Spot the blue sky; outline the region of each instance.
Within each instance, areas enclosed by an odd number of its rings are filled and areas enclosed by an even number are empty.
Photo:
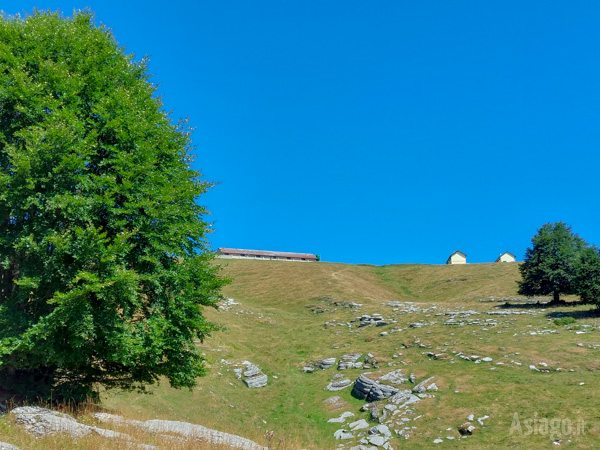
[[[35,7],[65,12],[90,6],[99,22],[111,28],[120,44],[139,59],[146,54],[167,110],[173,110],[173,118],[189,117],[194,133],[196,164],[208,180],[221,182],[200,200],[212,211],[215,232],[210,239],[214,246],[319,253],[325,261],[378,264],[409,263],[441,264],[455,250],[466,252],[469,262],[490,262],[507,250],[522,258],[532,236],[543,223],[562,220],[589,242],[600,244],[598,171],[600,128],[600,3],[589,1],[480,2],[416,1],[198,1],[8,1],[0,6],[8,14],[31,11]]]

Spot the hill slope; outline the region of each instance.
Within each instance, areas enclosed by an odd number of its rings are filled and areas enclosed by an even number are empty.
[[[226,328],[200,345],[212,370],[192,392],[175,390],[163,385],[152,389],[153,395],[126,393],[104,395],[104,406],[135,420],[156,418],[188,421],[243,436],[268,445],[264,435],[273,430],[272,448],[349,448],[370,437],[365,430],[356,430],[348,440],[335,440],[334,433],[341,429],[350,431],[349,423],[369,418],[370,413],[359,411],[366,402],[351,395],[352,386],[333,392],[324,389],[334,378],[354,381],[363,373],[374,379],[398,369],[406,379],[412,373],[417,379],[394,386],[409,393],[416,384],[432,376],[438,390],[426,391],[416,403],[400,408],[386,400],[379,402],[380,411],[387,404],[388,416],[380,420],[394,431],[390,446],[430,446],[437,438],[450,446],[467,445],[477,448],[511,445],[521,447],[554,447],[553,440],[586,448],[600,438],[597,407],[600,391],[596,388],[600,346],[599,321],[586,306],[548,308],[516,297],[518,265],[513,263],[452,266],[406,265],[381,266],[236,260],[223,262],[223,273],[234,280],[223,292],[230,299],[218,310],[206,310],[206,316]],[[247,369],[242,361],[250,361],[269,377],[267,386],[250,390],[237,376],[234,369]],[[369,352],[378,363],[369,358],[367,366],[338,371],[336,367],[342,355],[359,352],[363,364]],[[526,419],[556,419],[554,432],[539,427],[528,434]],[[302,369],[317,360],[336,357],[336,366],[306,374]],[[474,435],[462,439],[457,429],[473,414]],[[343,423],[327,422],[344,412],[355,414]],[[576,426],[585,421],[585,435]],[[332,396],[340,396],[339,401],[327,402]],[[522,428],[515,427],[515,416]],[[566,427],[556,432],[556,425]],[[358,322],[360,316],[371,317]]]

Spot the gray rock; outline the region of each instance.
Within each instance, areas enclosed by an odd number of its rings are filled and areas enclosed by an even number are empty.
[[[416,383],[416,377],[413,372],[409,375],[409,379],[410,383]]]
[[[2,442],[0,442],[0,450],[20,450],[20,448],[8,443]]]
[[[364,374],[361,374],[356,380],[352,392],[353,396],[359,399],[367,399],[370,391],[376,383],[376,381],[369,378]]]
[[[347,418],[355,416],[354,415],[354,413],[347,411],[345,412],[343,412],[339,417],[330,419],[329,418],[328,423],[343,423],[345,422]]]
[[[378,447],[384,445],[388,439],[387,440],[384,436],[378,435],[373,435],[368,437],[368,441],[369,443]]]
[[[335,366],[336,358],[325,358],[325,359],[318,361],[316,361],[314,365],[320,369],[325,370],[331,368],[334,364]]]
[[[444,442],[443,439],[438,439],[440,438],[433,440],[433,443],[436,444],[442,443]]]
[[[325,389],[331,391],[338,391],[343,389],[352,385],[352,381],[351,380],[346,378],[338,381],[336,381],[329,383]]]
[[[83,437],[93,433],[108,438],[120,438],[126,440],[133,440],[130,436],[126,434],[87,425],[81,424],[72,417],[66,414],[39,407],[26,406],[14,408],[10,413],[15,416],[15,423],[24,427],[26,431],[37,437],[51,436],[60,433],[65,433],[75,438]]]
[[[334,437],[339,440],[343,440],[355,438],[353,437],[355,436],[351,433],[343,429],[339,429],[341,430],[337,430],[334,434]]]
[[[392,386],[382,384],[369,378],[365,374],[361,374],[355,382],[352,394],[355,398],[364,399],[370,402],[385,399],[390,397],[397,393],[400,390]]]
[[[245,450],[266,450],[266,448],[248,439],[235,435],[218,431],[198,425],[185,422],[161,420],[149,420],[144,422],[125,419],[123,417],[106,413],[96,413],[92,416],[101,422],[132,426],[143,430],[149,433],[172,433],[188,439],[193,439],[217,447],[221,446],[226,447]]]
[[[389,403],[396,405],[400,408],[411,404],[419,402],[421,400],[418,396],[413,394],[410,390],[401,390],[389,399]]]
[[[307,365],[303,367],[303,372],[308,373],[313,373],[314,371],[314,366],[310,365]]]
[[[381,424],[371,428],[368,433],[372,435],[375,434],[382,435],[388,438],[389,438],[391,437],[391,433],[388,426]]]
[[[370,427],[369,423],[364,419],[360,419],[360,420],[353,422],[348,425],[352,432],[353,431],[365,429]]]
[[[423,381],[416,386],[412,389],[412,392],[416,394],[423,393],[427,390],[426,386],[431,380],[435,378],[436,377],[431,377]]]
[[[261,374],[250,377],[249,377],[243,380],[247,387],[252,388],[256,388],[263,387],[267,385],[268,378],[266,374]]]
[[[376,401],[385,399],[391,397],[396,394],[400,390],[397,388],[392,386],[376,383],[374,387],[371,389],[367,398],[367,401]]]
[[[242,374],[246,377],[252,377],[259,374],[261,372],[260,371],[259,367],[253,364],[249,363],[246,369]]]
[[[393,384],[399,384],[407,382],[408,380],[403,374],[401,370],[395,370],[393,371],[388,373],[384,375],[378,379],[378,382],[384,381],[388,381]]]

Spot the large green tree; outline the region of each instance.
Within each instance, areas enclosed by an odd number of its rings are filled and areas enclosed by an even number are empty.
[[[586,246],[585,241],[572,231],[570,226],[562,222],[544,224],[532,239],[532,247],[527,249],[523,264],[519,268],[523,279],[519,283],[519,293],[526,296],[545,295],[553,295],[553,302],[560,302],[560,294],[577,294],[577,276],[578,264],[581,253]]]
[[[205,370],[194,341],[203,339],[215,328],[202,315],[202,305],[215,306],[223,282],[207,248],[205,210],[196,200],[209,186],[191,166],[191,137],[184,123],[174,124],[165,112],[149,77],[145,62],[136,62],[119,46],[107,28],[96,26],[89,12],[74,13],[73,18],[37,11],[26,17],[0,17],[0,387],[26,387],[28,395],[76,398],[92,395],[98,383],[108,387],[141,388],[165,376],[174,387],[191,387]]]

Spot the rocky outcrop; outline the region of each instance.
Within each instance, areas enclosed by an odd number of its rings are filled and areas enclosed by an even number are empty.
[[[162,434],[163,433],[171,433],[187,439],[191,439],[207,443],[211,446],[221,446],[246,450],[261,450],[266,448],[248,439],[235,435],[207,428],[200,425],[177,421],[159,420],[138,421],[126,419],[120,416],[106,413],[97,413],[92,416],[101,422],[135,427],[150,433]]]
[[[361,374],[356,380],[352,391],[352,395],[357,398],[366,400],[370,402],[385,399],[391,397],[400,390],[395,387],[379,383],[376,381],[369,378],[364,374]]]
[[[133,439],[125,434],[101,428],[85,425],[78,422],[70,415],[40,407],[25,406],[15,408],[10,413],[15,416],[15,423],[24,427],[26,431],[37,437],[41,437],[63,433],[67,434],[74,438],[78,438],[94,434],[113,439],[118,438],[129,440]]]

